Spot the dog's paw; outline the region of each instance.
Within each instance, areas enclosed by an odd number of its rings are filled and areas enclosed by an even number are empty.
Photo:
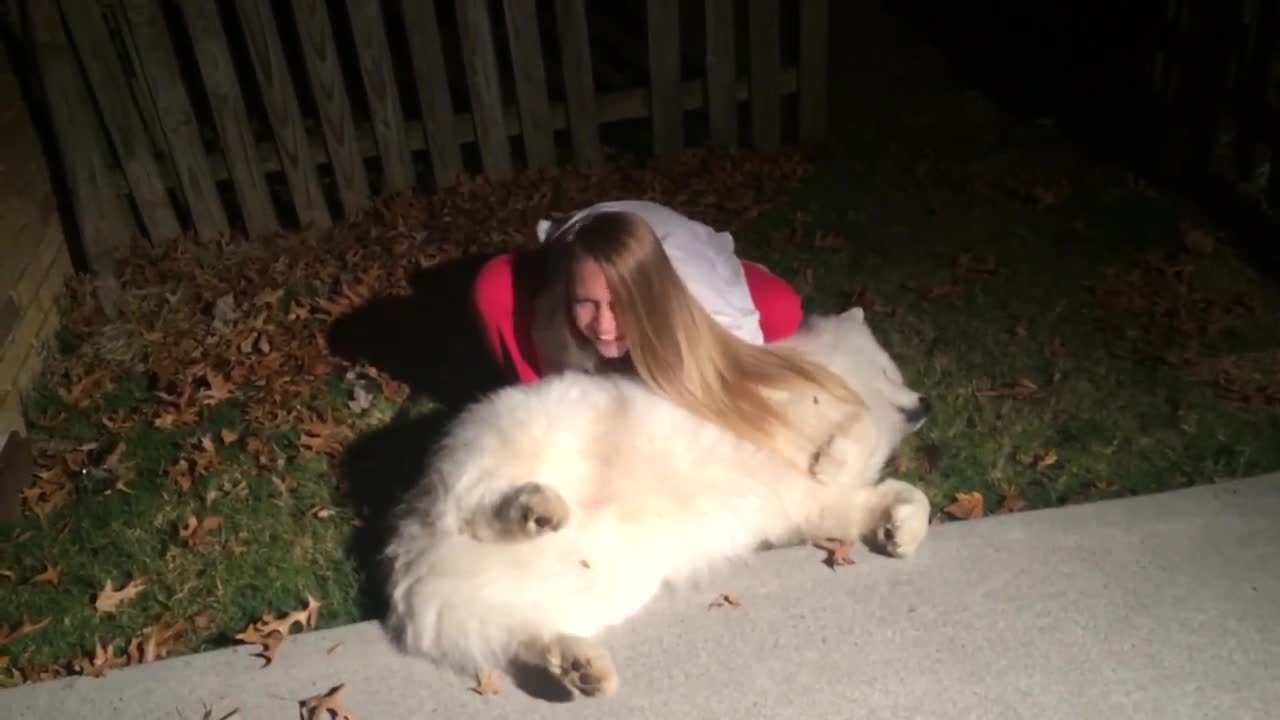
[[[569,686],[585,696],[607,696],[617,691],[619,678],[609,652],[591,640],[575,636],[561,635],[550,642],[547,653],[549,669]]]
[[[881,522],[873,528],[870,542],[886,554],[900,559],[913,555],[928,534],[930,509],[927,497],[916,487],[894,480],[887,480],[880,486],[883,490],[892,491],[895,497],[884,511]]]
[[[504,535],[516,537],[535,537],[562,529],[569,520],[570,511],[567,503],[559,493],[552,489],[537,483],[527,483],[516,488],[505,497],[497,509],[498,522],[504,530]]]

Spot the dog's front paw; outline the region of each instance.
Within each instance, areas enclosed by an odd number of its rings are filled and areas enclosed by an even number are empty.
[[[538,483],[525,483],[507,494],[499,505],[496,512],[498,523],[506,536],[532,538],[543,534],[560,530],[569,521],[570,511],[568,504],[558,492]]]
[[[882,521],[873,528],[870,544],[892,557],[905,558],[915,553],[928,532],[930,508],[927,496],[916,487],[900,481],[890,479],[883,482],[879,487],[879,491],[892,493],[893,499],[883,512]]]

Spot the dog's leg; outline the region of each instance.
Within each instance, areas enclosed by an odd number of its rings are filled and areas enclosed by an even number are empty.
[[[571,688],[585,696],[606,696],[615,693],[619,684],[619,678],[609,652],[593,640],[566,634],[558,634],[548,640],[528,640],[521,644],[518,653],[519,658],[527,663],[545,668]]]
[[[871,489],[879,498],[878,518],[868,530],[864,539],[867,543],[893,557],[904,558],[911,556],[923,541],[929,528],[930,504],[927,495],[916,486],[893,478],[887,478]]]
[[[831,486],[847,485],[847,478],[861,469],[861,464],[853,464],[851,459],[863,457],[876,441],[875,429],[863,410],[859,409],[842,414],[830,434],[811,456],[809,470],[811,476],[821,484]]]
[[[568,504],[558,492],[539,483],[529,482],[516,487],[504,494],[496,504],[477,513],[468,524],[471,534],[479,541],[515,541],[535,538],[544,534],[560,530],[569,520],[570,512]]]
[[[811,538],[859,538],[874,549],[896,558],[907,558],[915,552],[928,533],[930,506],[927,496],[917,487],[895,479],[886,479],[871,487],[831,489],[824,500],[821,514],[804,533]]]

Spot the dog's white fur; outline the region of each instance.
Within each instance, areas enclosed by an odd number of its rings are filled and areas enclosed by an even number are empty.
[[[913,554],[928,529],[929,502],[920,489],[893,479],[880,480],[881,468],[902,438],[921,420],[907,413],[920,407],[921,396],[905,386],[900,372],[855,308],[838,316],[813,318],[787,343],[832,368],[861,395],[868,405],[827,449],[829,469],[819,482],[783,460],[672,404],[629,378],[570,372],[498,391],[467,408],[452,424],[424,479],[403,505],[387,550],[391,605],[387,628],[404,649],[466,674],[502,668],[515,659],[543,665],[584,695],[609,694],[619,682],[607,652],[589,638],[639,612],[664,585],[684,582],[767,545],[783,545],[819,537],[861,538],[900,558]],[[784,403],[790,416],[812,415],[822,403],[803,392]]]

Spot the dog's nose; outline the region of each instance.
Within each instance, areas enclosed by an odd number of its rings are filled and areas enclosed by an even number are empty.
[[[921,396],[915,406],[902,411],[908,423],[914,426],[923,422],[931,415],[932,405],[928,397]]]

